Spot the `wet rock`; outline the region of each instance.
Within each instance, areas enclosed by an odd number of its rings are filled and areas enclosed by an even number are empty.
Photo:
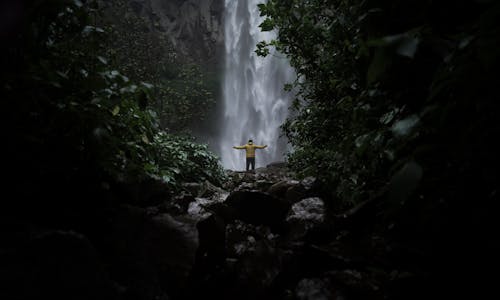
[[[274,247],[267,240],[253,241],[251,250],[246,251],[238,262],[237,268],[237,272],[239,276],[239,281],[245,283],[250,290],[260,290],[264,291],[271,286],[271,285],[280,272],[282,267],[281,250]]]
[[[200,183],[194,182],[190,182],[192,183],[182,183],[182,186],[185,191],[189,193],[193,196],[195,197],[199,197],[199,196],[203,190],[203,185]]]
[[[243,177],[242,180],[242,181],[254,183],[257,179],[257,175],[252,171],[248,171],[246,172],[245,172]]]
[[[220,203],[226,199],[228,195],[222,195],[218,198],[213,199],[199,198],[194,198],[196,200],[190,203],[187,211],[190,216],[198,221],[206,218],[217,211]]]
[[[166,201],[160,205],[156,207],[157,212],[155,215],[162,213],[166,213],[172,215],[178,216],[180,215],[187,214],[190,203],[196,201],[195,197],[193,197],[190,193],[182,192],[179,195],[173,196],[170,201]],[[155,209],[154,208],[147,208],[149,209]]]
[[[305,178],[300,181],[301,185],[307,190],[309,191],[314,189],[318,183],[318,180],[314,177],[310,176]]]
[[[309,196],[308,190],[300,183],[299,184],[290,186],[286,191],[284,197],[288,203],[293,204],[294,204]]]
[[[246,172],[241,172],[229,170],[226,170],[227,177],[230,178],[223,184],[222,188],[226,190],[233,190],[243,183],[243,182]]]
[[[226,229],[226,233],[228,248],[228,255],[235,257],[238,257],[249,251],[255,250],[255,246],[256,242],[262,240],[266,240],[270,243],[274,245],[276,236],[271,231],[269,227],[260,225],[261,226],[257,226],[249,224],[236,220],[232,224],[228,224]]]
[[[225,191],[221,188],[216,186],[210,182],[206,181],[202,184],[202,188],[198,196],[199,197],[208,198],[212,198],[217,197],[227,192]]]
[[[290,234],[295,238],[302,238],[309,232],[313,229],[323,225],[326,219],[325,212],[325,206],[323,200],[319,198],[307,198],[296,203],[292,206],[290,211],[286,219],[291,225]]]
[[[255,191],[256,189],[255,184],[250,182],[244,182],[239,185],[239,186],[234,189],[236,191]]]
[[[285,198],[286,193],[289,188],[293,186],[299,185],[299,181],[295,180],[282,180],[272,185],[267,191],[267,193],[268,193],[275,197],[280,198]]]
[[[294,176],[292,171],[288,170],[288,169],[284,163],[279,162],[277,163],[272,163],[267,166],[269,167],[256,169],[256,174],[263,176],[272,181],[277,182],[281,180],[293,178]]]
[[[307,227],[310,227],[316,224],[323,222],[325,219],[325,205],[323,200],[316,197],[304,199],[299,202],[292,205],[290,213],[287,217],[287,221],[302,221],[307,222]]]
[[[255,189],[262,191],[267,191],[273,184],[273,182],[265,179],[260,179],[255,182]]]
[[[343,299],[343,297],[338,297],[331,289],[331,284],[328,279],[316,278],[304,278],[298,282],[295,292],[297,299],[302,300],[322,300]]]
[[[227,194],[227,192],[221,188],[216,186],[209,181],[205,181],[201,183],[194,183],[196,182],[188,183],[183,183],[182,186],[185,191],[194,197],[205,198],[209,199],[213,198],[217,198],[224,194]]]

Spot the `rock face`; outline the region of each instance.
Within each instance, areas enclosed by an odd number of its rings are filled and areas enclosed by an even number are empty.
[[[224,4],[224,0],[207,0],[203,1],[191,0],[129,0],[128,2],[132,10],[138,15],[150,21],[151,29],[168,38],[180,55],[185,58],[189,58],[203,65],[216,66],[220,61],[224,45],[224,33],[223,26]]]

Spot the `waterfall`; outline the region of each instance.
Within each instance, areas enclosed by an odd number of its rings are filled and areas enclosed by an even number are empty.
[[[275,32],[261,32],[258,26],[263,20],[256,5],[264,0],[225,0],[225,71],[222,90],[223,98],[223,114],[220,118],[219,154],[226,169],[241,170],[245,168],[245,151],[232,149],[233,145],[244,145],[250,138],[258,145],[268,144],[267,149],[257,150],[256,157],[256,167],[264,166],[270,162],[283,160],[287,145],[286,140],[280,136],[280,126],[286,118],[291,95],[283,90],[284,84],[293,82],[295,75],[287,60],[283,55],[272,52],[266,57],[260,57],[254,52],[257,43],[263,40],[269,41],[275,37]]]

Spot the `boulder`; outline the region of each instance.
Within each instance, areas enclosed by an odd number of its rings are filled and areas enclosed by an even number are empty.
[[[203,190],[203,185],[200,183],[194,182],[190,182],[188,183],[182,183],[182,187],[184,190],[185,191],[191,194],[192,196],[197,197],[198,197]]]
[[[237,191],[230,194],[224,203],[226,210],[229,211],[228,215],[229,220],[234,219],[238,219],[244,222],[255,225],[266,225],[270,227],[273,232],[280,231],[284,229],[283,227],[287,213],[290,207],[286,201],[275,197],[267,193],[255,191]]]
[[[235,188],[235,191],[255,191],[256,189],[255,183],[248,182],[244,182]]]
[[[272,234],[269,227],[262,225],[256,225],[248,224],[238,220],[237,220],[232,223],[228,224],[226,228],[226,241],[228,245],[228,255],[234,257],[239,257],[246,252],[255,250],[255,246],[257,241],[266,240],[269,244],[274,246],[276,235]]]
[[[296,299],[301,300],[311,300],[344,299],[341,295],[339,295],[332,290],[332,286],[331,282],[327,279],[319,278],[305,278],[299,281],[295,289],[295,293]]]
[[[258,179],[255,183],[255,187],[257,190],[265,192],[266,191],[273,185],[273,182],[269,180],[265,179]]]
[[[292,204],[292,205],[308,197],[309,195],[308,190],[300,182],[299,184],[293,185],[288,188],[285,193],[284,197],[288,203]]]
[[[289,188],[300,184],[300,182],[296,180],[282,180],[272,185],[267,191],[267,193],[268,193],[275,197],[280,198],[285,198],[286,193]]]
[[[209,181],[205,181],[202,185],[202,189],[198,196],[198,197],[209,198],[217,197],[217,196],[225,193],[225,191],[221,188],[216,186],[210,182]]]
[[[195,276],[199,274],[205,274],[215,267],[224,264],[226,257],[226,223],[222,218],[215,214],[212,214],[204,219],[197,222],[196,227],[198,231],[199,246],[196,252],[196,267],[193,273]]]
[[[312,230],[316,229],[324,225],[326,219],[325,212],[325,205],[322,199],[315,197],[313,198],[307,198],[300,201],[296,203],[292,206],[286,219],[291,225],[290,234],[295,238],[302,238]]]
[[[111,267],[116,279],[121,285],[125,286],[130,298],[140,294],[142,299],[154,299],[160,295],[167,294],[174,297],[184,288],[195,261],[195,253],[198,246],[198,237],[194,221],[179,217],[173,217],[168,214],[161,214],[154,216],[148,215],[146,210],[128,205],[123,205],[113,211],[109,220],[110,224],[109,232],[104,233],[107,238],[103,241]]]
[[[166,202],[165,202],[164,206],[163,204],[164,212],[174,215],[179,215],[186,214],[191,203],[197,200],[196,199],[196,198],[189,193],[184,193],[184,192],[179,195],[173,197],[172,201]]]

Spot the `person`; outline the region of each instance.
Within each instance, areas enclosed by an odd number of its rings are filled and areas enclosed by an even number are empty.
[[[253,171],[255,168],[255,149],[263,149],[267,147],[267,145],[256,145],[252,143],[254,142],[250,139],[247,144],[240,146],[233,146],[234,149],[245,149],[246,151],[246,171],[250,171],[249,170],[250,165]]]

